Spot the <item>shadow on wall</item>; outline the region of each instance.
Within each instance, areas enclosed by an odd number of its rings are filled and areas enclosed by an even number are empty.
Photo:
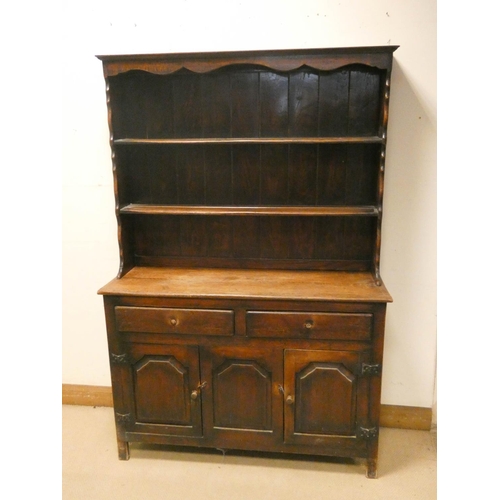
[[[413,86],[400,65],[395,60],[391,83],[391,97],[386,165],[381,270],[382,277],[395,302],[388,306],[382,402],[386,404],[399,404],[431,408],[433,402],[436,348],[436,168],[437,132],[435,111],[426,103],[422,94]]]

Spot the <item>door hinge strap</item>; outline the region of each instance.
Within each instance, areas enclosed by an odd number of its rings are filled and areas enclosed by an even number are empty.
[[[116,364],[127,364],[130,362],[126,353],[122,354],[117,354],[111,353],[110,356],[111,363]]]
[[[376,439],[378,435],[378,428],[376,427],[372,427],[370,428],[358,427],[357,438],[369,440]]]
[[[121,414],[117,412],[115,413],[117,422],[130,422],[131,418],[131,417],[130,413],[125,414]]]
[[[361,369],[361,375],[366,376],[380,375],[382,370],[382,368],[381,364],[371,364],[363,363]]]

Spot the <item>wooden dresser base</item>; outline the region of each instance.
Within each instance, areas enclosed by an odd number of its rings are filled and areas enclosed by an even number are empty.
[[[384,287],[375,285],[369,274],[356,277],[348,273],[320,273],[305,271],[266,271],[157,269],[136,269],[121,279],[113,281],[100,290],[104,297],[119,453],[120,459],[129,459],[128,441],[273,452],[365,458],[369,477],[375,477],[378,442],[382,349],[386,302],[389,297]]]

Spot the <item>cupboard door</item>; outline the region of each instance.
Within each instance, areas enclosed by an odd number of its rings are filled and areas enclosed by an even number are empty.
[[[130,344],[128,352],[130,367],[129,375],[131,379],[129,385],[128,404],[132,416],[129,431],[184,436],[202,436],[201,417],[201,403],[199,365],[199,355],[197,346]]]
[[[215,347],[206,350],[202,356],[202,374],[208,385],[203,389],[204,402],[203,417],[205,434],[235,447],[251,448],[252,444],[266,444],[281,441],[281,435],[283,403],[279,388],[282,384],[282,351],[278,349],[233,347]]]
[[[356,436],[356,428],[366,421],[368,406],[368,387],[365,379],[359,377],[362,353],[350,351],[285,350],[285,411],[285,428],[284,433],[285,443],[304,444],[327,444],[342,437],[351,438]]]

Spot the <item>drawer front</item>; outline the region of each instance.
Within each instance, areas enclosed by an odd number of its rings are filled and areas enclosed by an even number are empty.
[[[123,332],[135,332],[181,334],[226,336],[234,335],[234,313],[230,310],[188,309],[168,308],[130,307],[118,306],[115,308],[116,324],[117,330]]]
[[[252,337],[301,338],[324,340],[370,340],[372,332],[373,315],[368,313],[329,313],[307,312],[271,312],[249,311],[246,317],[247,335]]]

